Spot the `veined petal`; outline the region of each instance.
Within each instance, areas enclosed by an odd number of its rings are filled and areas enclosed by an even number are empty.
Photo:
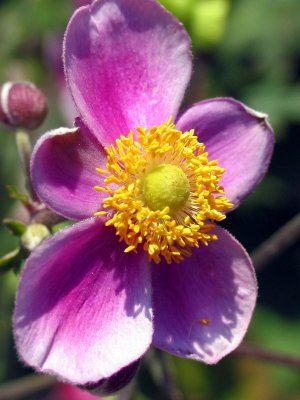
[[[159,348],[181,357],[190,358],[210,364],[214,364],[238,346],[246,331],[256,302],[257,288],[253,267],[247,254],[240,244],[227,232],[218,227],[216,231],[219,239],[205,247],[201,245],[199,249],[194,249],[191,258],[187,258],[180,265],[159,265],[159,268],[153,268],[153,285],[154,335],[153,344]]]
[[[204,143],[209,154],[211,160],[217,159],[221,167],[225,168],[225,172],[220,183],[225,189],[226,196],[237,206],[256,186],[261,181],[267,170],[272,154],[274,143],[274,137],[272,129],[267,120],[267,115],[254,111],[241,103],[232,99],[224,98],[218,98],[201,102],[196,104],[189,109],[182,115],[177,123],[177,128],[183,131],[194,128],[200,142]]]
[[[66,32],[64,44],[64,61],[67,80],[75,102],[83,120],[104,145],[109,145],[121,134],[126,134],[137,126],[152,127],[168,120],[170,115],[176,116],[180,104],[191,73],[191,54],[189,37],[180,23],[168,12],[154,0],[96,0],[89,6],[80,9],[73,15]]]
[[[78,128],[71,129],[61,128],[51,131],[40,138],[35,147],[32,158],[31,169],[31,174],[33,185],[40,199],[51,209],[67,218],[71,219],[78,220],[92,216],[95,211],[99,210],[101,203],[101,193],[95,192],[94,186],[102,183],[103,179],[96,171],[96,167],[105,168],[106,159],[104,151],[102,147],[97,140],[79,120],[77,122]]]
[[[125,254],[123,245],[117,242],[114,230],[105,226],[101,218],[86,220],[59,232],[36,249],[29,258],[24,269],[17,295],[14,317],[14,331],[18,352],[25,363],[42,372],[56,375],[65,381],[75,384],[84,385],[98,383],[101,379],[108,378],[139,359],[147,349],[152,340],[151,287],[149,273],[149,266],[144,255]]]

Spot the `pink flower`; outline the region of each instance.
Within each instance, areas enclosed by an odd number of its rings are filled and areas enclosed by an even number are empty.
[[[44,135],[35,146],[32,162],[32,180],[39,197],[48,207],[67,218],[82,221],[48,239],[32,253],[25,266],[19,286],[14,317],[14,330],[17,349],[23,361],[39,371],[50,373],[74,384],[96,387],[100,382],[106,393],[116,390],[116,382],[121,386],[130,380],[138,366],[138,361],[152,344],[177,356],[214,364],[238,346],[246,331],[256,302],[257,286],[251,260],[241,245],[228,232],[212,223],[225,218],[225,212],[245,198],[261,180],[267,169],[273,148],[273,134],[265,115],[254,111],[233,99],[217,98],[195,104],[178,118],[177,113],[192,71],[189,37],[179,22],[154,0],[96,0],[92,5],[77,9],[69,24],[64,41],[64,63],[68,84],[80,116],[74,129],[60,128]],[[170,115],[176,121],[176,128],[171,124]]]

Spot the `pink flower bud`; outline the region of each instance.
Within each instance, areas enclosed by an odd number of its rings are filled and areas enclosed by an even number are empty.
[[[24,81],[18,82],[7,82],[0,86],[0,122],[1,122],[11,127],[23,127],[30,130],[38,127],[45,119],[47,112],[47,100],[44,94],[32,83]]]

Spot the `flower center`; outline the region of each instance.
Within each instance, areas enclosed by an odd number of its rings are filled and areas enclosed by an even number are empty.
[[[132,131],[126,136],[121,135],[115,144],[105,149],[107,156],[106,169],[95,169],[102,175],[106,175],[102,186],[95,186],[94,190],[106,192],[107,196],[103,201],[101,210],[95,213],[96,216],[107,215],[106,225],[115,227],[116,233],[127,245],[125,252],[136,251],[141,247],[147,252],[150,260],[159,263],[162,257],[169,263],[182,261],[185,256],[190,256],[193,247],[199,247],[200,243],[208,246],[209,242],[219,239],[213,231],[215,226],[213,221],[222,221],[225,217],[225,212],[232,208],[233,204],[225,197],[224,190],[219,183],[224,171],[215,160],[210,161],[204,145],[198,142],[193,130],[186,132],[178,131],[170,118],[167,122],[149,129],[137,127],[137,139]]]
[[[190,189],[188,180],[184,172],[180,168],[175,165],[169,164],[161,164],[150,171],[146,174],[143,183],[142,193],[146,204],[152,211],[161,210],[168,206],[172,214],[182,208],[187,201],[189,196]]]

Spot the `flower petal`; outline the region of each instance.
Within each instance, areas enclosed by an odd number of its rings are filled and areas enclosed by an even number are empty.
[[[104,145],[108,145],[121,134],[126,134],[137,126],[150,127],[160,124],[168,119],[170,115],[176,116],[180,104],[191,73],[191,57],[189,37],[180,23],[168,12],[154,0],[95,0],[91,6],[79,9],[72,17],[66,33],[64,45],[64,61],[67,80],[77,107],[84,121]]]
[[[150,345],[152,336],[151,297],[151,288],[148,264],[144,255],[125,254],[123,245],[117,242],[114,230],[104,226],[103,221],[99,218],[86,220],[60,232],[42,244],[29,258],[25,266],[18,291],[14,316],[14,331],[18,352],[25,363],[40,371],[56,375],[65,381],[75,384],[83,385],[98,383],[101,379],[108,378],[139,359]]]
[[[64,400],[100,400],[100,398],[85,391],[80,389],[75,386],[68,384],[61,383],[57,383],[53,388],[50,393],[50,395],[47,399]]]
[[[133,379],[139,368],[140,360],[139,360],[123,368],[109,378],[104,379],[92,385],[80,386],[85,390],[87,390],[94,394],[105,396],[115,393],[123,388]]]
[[[101,185],[103,178],[96,171],[96,167],[105,168],[106,158],[102,147],[83,124],[77,121],[79,128],[70,129],[64,128],[60,128],[43,135],[37,143],[33,154],[31,168],[31,175],[34,187],[40,199],[51,209],[67,218],[77,220],[92,216],[95,211],[99,210],[103,195],[93,189],[95,185]]]
[[[247,107],[241,103],[232,99],[224,98],[217,98],[210,100],[201,102],[194,105],[182,115],[177,123],[178,129],[185,131],[194,128],[200,142],[204,143],[208,152],[210,160],[219,160],[219,165],[226,169],[220,184],[225,188],[226,196],[237,206],[242,200],[246,196],[253,190],[263,177],[268,167],[272,153],[274,142],[274,138],[272,129],[268,123],[266,115],[255,111]]]
[[[256,280],[251,262],[246,252],[236,240],[227,232],[220,228],[216,228],[219,239],[205,247],[201,245],[200,249],[195,249],[191,258],[187,259],[179,265],[161,265],[157,268],[153,268],[153,295],[154,329],[155,333],[153,343],[157,347],[181,357],[190,358],[210,364],[214,364],[238,346],[246,331],[255,305],[257,290]]]

